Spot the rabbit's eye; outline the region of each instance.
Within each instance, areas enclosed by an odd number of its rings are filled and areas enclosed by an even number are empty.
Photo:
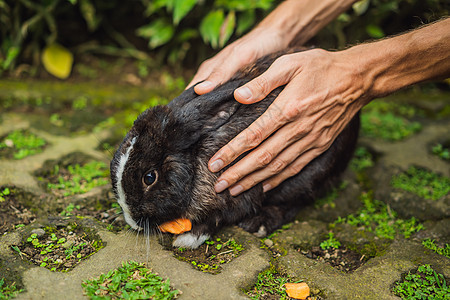
[[[147,186],[150,186],[156,182],[157,178],[157,174],[155,170],[151,171],[150,171],[144,175],[142,179],[144,184]]]

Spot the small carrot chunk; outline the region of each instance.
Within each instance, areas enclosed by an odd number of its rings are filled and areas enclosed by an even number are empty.
[[[292,298],[297,299],[306,299],[310,294],[310,289],[308,285],[304,282],[299,282],[301,283],[286,283],[285,286],[287,295]]]
[[[164,223],[158,227],[163,232],[168,232],[174,234],[180,234],[191,230],[192,228],[192,224],[190,220],[181,218],[175,220]]]

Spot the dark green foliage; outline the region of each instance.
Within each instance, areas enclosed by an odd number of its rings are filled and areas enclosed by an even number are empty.
[[[393,289],[393,293],[403,299],[437,299],[449,299],[450,293],[450,288],[447,284],[443,275],[434,271],[430,265],[422,265],[418,267],[417,272],[413,273],[409,272],[405,277],[403,281],[396,283]]]
[[[107,0],[50,0],[42,1],[20,0],[0,0],[0,72],[14,70],[18,63],[25,62],[37,66],[43,47],[56,42],[80,54],[91,52],[110,55],[134,57],[139,60],[149,60],[148,49],[142,48],[144,40],[155,55],[178,63],[185,58],[193,58],[198,63],[212,53],[207,50],[210,46],[216,49],[222,47],[230,40],[241,36],[248,31],[282,1],[276,0],[254,0],[248,1],[226,0],[143,0],[129,1]],[[318,35],[313,44],[328,48],[344,47],[348,44],[401,32],[438,19],[442,16],[448,15],[448,6],[444,0],[363,0],[354,5],[352,9],[343,14]],[[31,68],[29,72],[34,73],[36,69]],[[187,56],[189,51],[195,55]]]

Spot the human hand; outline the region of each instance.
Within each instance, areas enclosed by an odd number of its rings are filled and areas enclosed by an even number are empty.
[[[360,109],[371,100],[365,93],[365,86],[355,57],[347,55],[345,51],[331,52],[319,49],[285,55],[277,59],[266,72],[238,89],[234,93],[236,100],[242,103],[249,104],[262,100],[276,87],[287,85],[284,89],[269,107],[264,114],[217,152],[209,161],[209,170],[216,172],[229,164],[246,151],[253,150],[227,170],[218,178],[215,189],[218,193],[229,187],[231,195],[236,195],[263,181],[263,189],[267,191],[277,186],[286,179],[298,173],[311,161],[329,148],[335,139]]]
[[[203,80],[204,82],[195,86],[194,90],[199,95],[207,93],[211,91],[220,84],[227,81],[241,68],[253,62],[264,55],[278,51],[287,46],[288,41],[285,41],[281,34],[272,29],[261,27],[257,27],[248,34],[236,41],[226,47],[215,56],[203,62],[186,89]]]

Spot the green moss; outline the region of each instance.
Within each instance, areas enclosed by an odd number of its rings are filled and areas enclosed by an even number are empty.
[[[446,281],[443,275],[434,271],[430,265],[425,264],[418,267],[417,271],[413,273],[409,272],[402,281],[396,282],[393,289],[393,293],[403,299],[449,299],[450,291],[450,286],[447,286]]]
[[[85,193],[98,186],[106,185],[109,181],[109,171],[107,166],[105,163],[97,161],[91,161],[81,166],[77,164],[73,166],[69,165],[67,169],[69,174],[62,174],[58,176],[58,183],[48,183],[47,188],[57,190],[62,190],[64,196]],[[54,173],[55,175],[60,173],[59,166],[55,166]]]
[[[291,278],[276,268],[276,267],[272,265],[269,269],[265,270],[258,274],[258,278],[256,283],[253,287],[246,291],[246,294],[252,299],[291,299],[287,296],[284,285],[287,283],[296,283],[302,281],[295,281]]]
[[[446,258],[450,258],[450,244],[445,244],[445,246],[444,247],[440,247],[436,245],[434,240],[428,239],[427,239],[423,241],[422,244],[425,248],[429,249],[439,254],[448,257]]]
[[[420,123],[407,120],[420,112],[413,107],[408,105],[400,105],[393,103],[378,101],[374,101],[365,107],[361,116],[361,126],[363,135],[370,137],[380,138],[391,141],[396,141],[401,140],[419,131],[422,127]]]
[[[362,227],[366,230],[375,233],[379,238],[394,239],[396,234],[402,234],[405,238],[409,238],[414,233],[424,228],[423,225],[418,222],[414,217],[408,220],[398,219],[396,212],[391,209],[387,205],[380,201],[373,199],[370,193],[365,193],[361,195],[364,206],[355,214],[351,214],[344,218],[339,218],[335,223],[346,223],[356,227]]]
[[[450,192],[450,178],[412,166],[407,171],[403,173],[393,177],[391,183],[394,188],[398,188],[415,194],[426,199],[436,200],[446,195]]]
[[[102,274],[99,278],[83,281],[82,286],[86,295],[91,299],[175,299],[180,292],[171,288],[169,279],[164,280],[159,276],[153,273],[142,264],[131,261],[123,263],[121,267],[115,270],[112,270],[106,274]]]
[[[12,152],[12,157],[15,159],[22,159],[28,156],[42,152],[43,149],[46,144],[45,140],[29,132],[21,130],[17,130],[8,134],[0,143],[0,153],[4,152],[5,153]],[[4,156],[9,156],[8,154]]]
[[[374,164],[374,160],[372,155],[368,150],[367,148],[363,147],[358,147],[355,151],[354,156],[350,163],[350,168],[356,172],[364,171],[363,170],[373,166]]]
[[[398,117],[391,113],[382,114],[378,112],[366,112],[361,115],[361,126],[363,135],[368,137],[372,137],[384,139],[390,141],[396,141],[401,140],[421,130],[422,127],[420,123],[416,122],[411,122],[401,117]]]
[[[10,285],[6,285],[5,282],[4,278],[0,278],[0,300],[5,300],[13,298],[23,291],[22,289],[18,289],[14,282]]]

